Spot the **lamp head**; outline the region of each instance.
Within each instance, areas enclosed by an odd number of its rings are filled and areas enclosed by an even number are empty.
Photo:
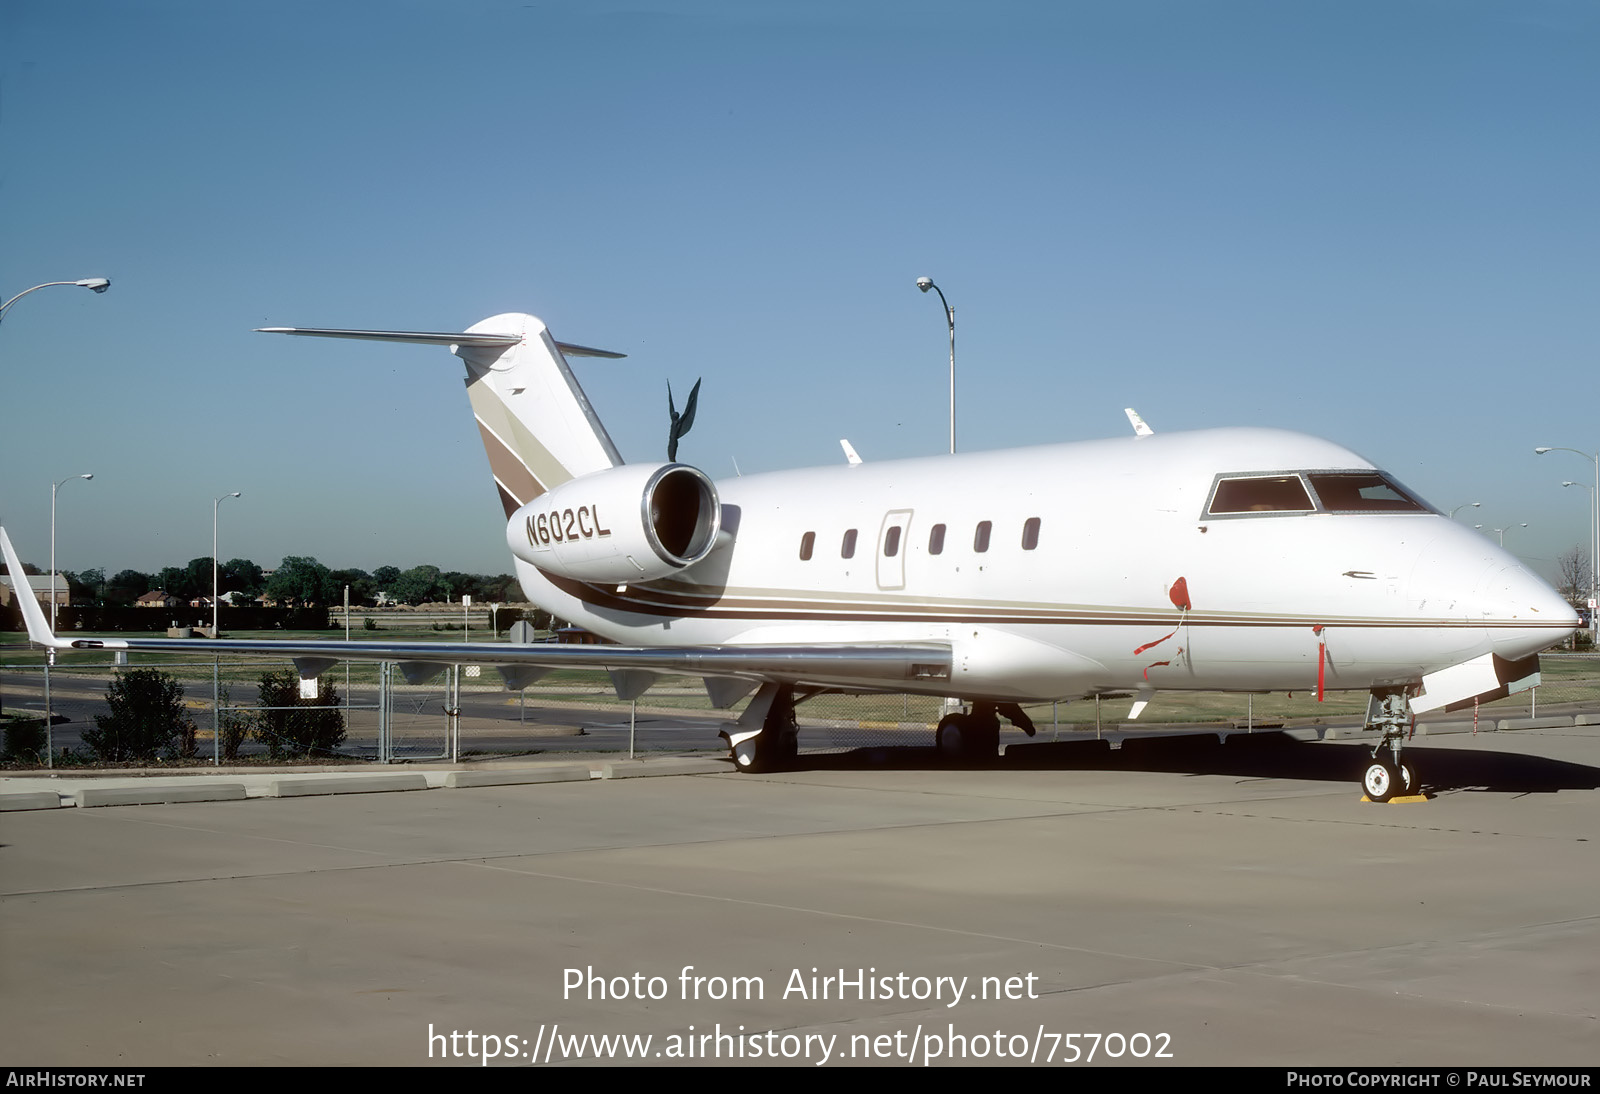
[[[920,277],[916,279],[916,284],[920,291],[926,293],[929,289],[933,287],[933,282],[931,278],[925,277]]]
[[[74,283],[79,286],[88,288],[97,293],[104,293],[109,287],[110,283],[109,279],[103,278],[91,278],[78,281]]]
[[[1535,453],[1541,455],[1551,451],[1551,447],[1536,447]]]

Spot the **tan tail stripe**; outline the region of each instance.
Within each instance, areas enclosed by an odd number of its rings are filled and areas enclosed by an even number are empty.
[[[495,436],[498,448],[509,455],[541,487],[523,501],[570,480],[574,476],[556,458],[513,414],[497,393],[480,381],[468,384],[468,395],[481,431],[487,431]],[[500,470],[491,451],[491,464],[498,478]],[[511,487],[511,482],[502,480],[504,486]]]

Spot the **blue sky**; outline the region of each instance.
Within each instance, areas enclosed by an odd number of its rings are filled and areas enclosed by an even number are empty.
[[[933,276],[957,308],[960,447],[970,450],[1121,434],[1131,404],[1158,430],[1268,423],[1319,434],[1357,449],[1445,508],[1480,500],[1476,521],[1514,528],[1505,544],[1539,568],[1588,535],[1587,463],[1536,444],[1596,450],[1596,296],[1600,230],[1600,5],[1563,0],[1326,2],[796,3],[651,2],[233,2],[9,0],[0,6],[0,297],[42,281],[107,275],[110,293],[46,289],[18,303],[0,327],[0,512],[26,558],[47,565],[50,481],[95,472],[61,490],[60,566],[150,569],[210,554],[211,498],[240,489],[223,507],[221,557],[311,554],[333,567],[420,564],[494,573],[509,569],[499,508],[453,358],[437,349],[276,338],[250,332],[266,324],[451,330],[508,309],[541,315],[559,338],[629,353],[625,362],[578,361],[579,376],[628,460],[664,457],[667,380],[681,393],[704,376],[698,422],[678,455],[716,475],[835,462],[844,436],[869,460],[940,452],[946,447],[946,335],[936,298],[915,291],[916,276]]]

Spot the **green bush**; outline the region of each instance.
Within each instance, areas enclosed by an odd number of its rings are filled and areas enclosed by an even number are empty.
[[[271,758],[277,759],[287,755],[311,756],[317,753],[332,753],[344,742],[346,734],[343,713],[338,707],[340,700],[336,687],[326,677],[320,678],[317,699],[301,700],[299,692],[299,676],[293,669],[261,674],[258,690],[260,710],[255,721],[255,737],[267,746]]]
[[[108,715],[96,715],[97,729],[85,729],[81,738],[97,759],[114,762],[152,759],[175,752],[193,754],[195,726],[183,702],[184,688],[173,676],[154,669],[134,669],[115,674],[107,690]]]
[[[257,721],[251,712],[236,710],[230,706],[231,698],[230,691],[224,687],[220,696],[221,708],[218,713],[217,729],[222,760],[230,762],[236,761],[241,744],[256,731]]]
[[[28,762],[42,762],[46,745],[45,722],[41,719],[6,719],[4,735],[4,759]]]

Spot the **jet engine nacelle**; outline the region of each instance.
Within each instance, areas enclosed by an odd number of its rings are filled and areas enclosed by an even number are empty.
[[[673,463],[656,465],[624,465],[575,478],[551,490],[516,511],[508,524],[507,539],[513,553],[546,573],[578,580],[619,584],[666,577],[703,559],[714,547],[720,526],[720,503],[713,483],[702,471],[687,465]]]

